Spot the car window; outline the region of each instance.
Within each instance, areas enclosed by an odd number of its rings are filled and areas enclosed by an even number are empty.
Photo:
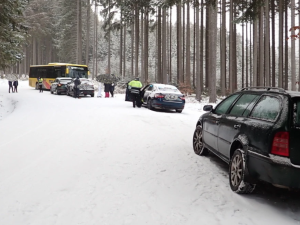
[[[234,105],[231,110],[229,114],[235,116],[243,116],[245,110],[248,109],[248,111],[250,111],[249,106],[249,104],[253,102],[253,100],[258,98],[258,95],[250,94],[243,94]]]
[[[277,98],[269,96],[263,96],[255,106],[253,110],[250,115],[251,117],[261,119],[273,121],[275,120],[280,111],[280,102]]]
[[[239,95],[240,94],[235,94],[230,96],[224,100],[218,105],[214,111],[215,113],[220,114],[225,114],[227,112],[229,108]]]
[[[158,90],[162,91],[166,91],[179,92],[179,90],[174,86],[169,86],[171,85],[167,86],[158,86]]]
[[[148,85],[150,86],[146,89],[149,91],[152,91],[154,87],[152,86],[154,85]]]

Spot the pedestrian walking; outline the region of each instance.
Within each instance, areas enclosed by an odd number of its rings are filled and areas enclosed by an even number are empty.
[[[110,91],[111,97],[114,97],[114,93],[115,85],[113,82],[110,87]]]
[[[81,83],[80,79],[78,78],[80,77],[77,77],[74,82],[74,90],[75,94],[74,92],[74,97],[80,99],[79,94],[79,86]]]
[[[8,81],[9,89],[9,94],[11,89],[13,93],[14,91],[13,86],[13,82],[12,81]]]
[[[111,84],[109,83],[104,83],[104,86],[105,98],[109,98],[111,96],[109,95]]]
[[[140,89],[142,88],[142,84],[139,80],[139,78],[135,78],[135,79],[131,81],[128,83],[128,87],[130,95],[130,99],[131,97],[133,104],[134,109],[135,107],[136,106],[140,108],[141,106],[141,102]]]
[[[101,99],[102,95],[102,92],[101,94],[102,90],[102,83],[99,82],[98,86],[98,90],[97,97],[99,98],[100,97]]]
[[[14,92],[17,92],[18,82],[18,80],[14,80],[16,81],[13,81]]]
[[[39,90],[39,92],[42,93],[43,91],[43,78],[39,77],[38,78],[38,84],[40,92]]]

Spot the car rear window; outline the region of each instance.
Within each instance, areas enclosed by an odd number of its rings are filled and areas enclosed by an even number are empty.
[[[280,100],[275,97],[267,96],[263,96],[255,106],[250,115],[250,117],[266,120],[273,121],[276,119],[280,111]]]
[[[231,110],[229,114],[235,116],[246,116],[249,114],[250,110],[252,107],[255,101],[259,96],[254,94],[243,94],[234,105]],[[251,104],[252,106],[249,105]],[[247,111],[246,113],[244,112]]]

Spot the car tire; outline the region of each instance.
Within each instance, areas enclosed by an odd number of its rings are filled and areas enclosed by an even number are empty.
[[[91,94],[91,97],[94,97],[94,94]]]
[[[50,93],[53,94],[53,92],[51,88],[50,89]]]
[[[178,113],[180,113],[184,110],[180,110],[176,109],[177,114]]]
[[[205,148],[203,144],[202,133],[202,126],[198,124],[194,132],[193,139],[193,147],[195,154],[202,156],[204,156],[208,155],[209,152],[207,148]]]
[[[245,156],[244,152],[240,149],[236,149],[230,161],[229,166],[229,180],[230,186],[232,190],[233,191],[239,194],[247,194],[252,193],[255,188],[255,184],[251,184],[246,182],[244,182],[245,171],[246,165]]]
[[[154,109],[152,105],[152,100],[150,99],[148,99],[147,104],[149,110],[153,110]]]

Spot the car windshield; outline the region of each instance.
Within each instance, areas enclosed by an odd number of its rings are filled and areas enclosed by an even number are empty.
[[[180,92],[179,91],[175,86],[158,86],[158,90],[163,91]]]

